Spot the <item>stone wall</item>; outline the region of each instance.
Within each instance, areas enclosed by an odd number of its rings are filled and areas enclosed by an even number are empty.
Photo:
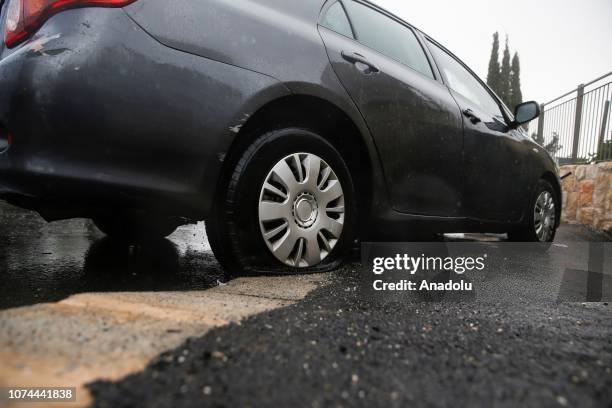
[[[586,225],[597,230],[612,232],[612,161],[590,165],[572,165],[562,166],[560,171],[561,177],[571,171],[572,175],[563,180],[563,221],[569,223],[577,223]]]

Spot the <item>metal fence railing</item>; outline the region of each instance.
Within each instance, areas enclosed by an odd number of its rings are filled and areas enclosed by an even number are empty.
[[[529,134],[551,153],[558,160],[559,164],[566,164],[589,163],[612,160],[612,121],[610,117],[612,109],[612,71],[559,97],[541,106],[541,113],[540,118],[529,125]]]

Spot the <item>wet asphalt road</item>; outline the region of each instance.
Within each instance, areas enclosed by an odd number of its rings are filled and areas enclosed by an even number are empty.
[[[214,329],[157,358],[145,370],[117,382],[98,381],[90,385],[96,407],[253,406],[469,406],[612,406],[612,311],[607,302],[590,303],[520,302],[375,302],[361,293],[356,263],[335,271],[331,284],[321,287],[299,303],[253,316],[240,323]],[[89,222],[81,220],[47,224],[31,213],[3,207],[0,216],[0,309],[60,300],[77,293],[104,292],[198,291],[212,288],[223,275],[210,251],[202,228],[186,228],[177,232],[181,239],[172,239],[148,248],[122,248],[105,239]],[[565,226],[556,239],[561,248],[575,242],[605,241],[609,238],[578,227]],[[548,265],[536,262],[525,266],[535,276]]]
[[[106,239],[89,220],[75,220],[47,223],[34,213],[20,210],[0,203],[0,297],[0,310],[8,308],[61,300],[73,294],[89,292],[168,291],[202,290],[215,286],[218,280],[223,280],[223,273],[209,249],[203,224],[197,228],[187,227],[179,229],[173,236],[174,240],[163,240],[141,248],[125,247]]]

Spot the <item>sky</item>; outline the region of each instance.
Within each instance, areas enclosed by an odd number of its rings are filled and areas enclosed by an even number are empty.
[[[524,100],[535,100],[544,103],[600,76],[612,71],[612,0],[463,0],[431,0],[415,2],[406,0],[371,0],[429,35],[449,49],[475,71],[482,79],[486,79],[492,43],[492,36],[495,31],[499,31],[501,44],[500,57],[503,51],[505,36],[508,35],[511,52],[520,54],[522,88]]]

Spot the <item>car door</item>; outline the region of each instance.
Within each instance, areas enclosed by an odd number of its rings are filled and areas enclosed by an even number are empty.
[[[462,111],[464,118],[464,166],[465,182],[464,199],[469,216],[476,219],[498,221],[517,221],[521,216],[530,190],[529,175],[528,147],[521,132],[510,128],[507,124],[508,114],[504,116],[500,102],[482,82],[460,61],[432,40],[427,39],[427,44],[445,81]]]
[[[330,3],[322,14],[320,32],[326,46],[333,69],[361,112],[371,130],[383,167],[391,200],[395,210],[412,214],[446,216],[460,216],[462,208],[462,156],[463,138],[461,113],[447,88],[437,79],[423,46],[413,29],[367,4],[350,0]]]

